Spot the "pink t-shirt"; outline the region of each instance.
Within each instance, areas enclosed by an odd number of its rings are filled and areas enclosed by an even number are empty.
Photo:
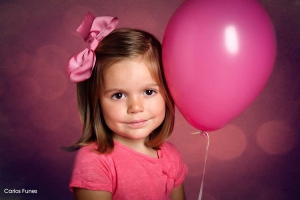
[[[158,158],[154,158],[135,151],[115,141],[115,146],[113,152],[109,154],[100,154],[95,152],[96,147],[95,143],[81,148],[77,153],[70,185],[70,190],[73,187],[83,188],[91,190],[98,190],[112,192],[114,200],[139,200],[143,199],[160,200],[169,199],[170,194],[173,189],[181,184],[184,180],[188,170],[186,165],[182,160],[179,152],[170,142],[165,142],[158,151]]]

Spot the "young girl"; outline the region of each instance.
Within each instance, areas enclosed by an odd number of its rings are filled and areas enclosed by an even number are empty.
[[[185,199],[183,184],[187,171],[187,167],[183,162],[177,149],[171,144],[166,141],[173,129],[174,121],[174,104],[168,90],[162,74],[161,45],[155,37],[144,31],[132,29],[122,29],[114,30],[117,24],[117,19],[110,17],[93,17],[89,12],[84,21],[77,30],[89,44],[88,48],[71,58],[68,64],[68,70],[70,78],[73,82],[77,82],[77,95],[79,111],[83,125],[83,134],[77,143],[72,146],[73,149],[79,149],[75,162],[70,187],[77,200],[109,199],[124,200],[144,200]]]

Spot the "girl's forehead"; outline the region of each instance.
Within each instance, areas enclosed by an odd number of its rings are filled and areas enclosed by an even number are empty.
[[[121,59],[115,62],[108,66],[107,67],[104,71],[104,76],[116,66],[117,66],[120,71],[124,70],[121,68],[126,68],[130,67],[130,62],[132,65],[132,67],[134,67],[133,65],[137,63],[141,64],[147,67],[147,68],[151,75],[155,79],[157,79],[159,75],[158,74],[157,72],[161,71],[158,69],[159,67],[157,64],[157,63],[152,62],[148,59],[147,59],[142,56],[136,56],[138,57],[133,57]]]
[[[103,81],[102,83],[104,87],[111,85],[126,83],[129,81],[132,82],[136,81],[136,85],[137,84],[141,83],[147,80],[149,82],[151,79],[151,82],[157,84],[157,85],[161,85],[161,83],[158,72],[159,74],[158,66],[155,66],[155,64],[148,61],[139,57],[137,58],[133,58],[123,59],[117,62],[116,62],[107,68],[104,72],[103,77]]]

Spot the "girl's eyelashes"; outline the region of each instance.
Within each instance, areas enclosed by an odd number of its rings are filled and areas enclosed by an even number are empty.
[[[118,93],[114,93],[111,97],[113,99],[118,100],[126,97],[126,96],[125,94],[121,92],[116,92]],[[141,94],[148,96],[152,96],[158,93],[156,92],[158,91],[151,89],[147,89]]]
[[[111,98],[114,99],[121,99],[127,96],[124,95],[126,94],[120,93],[116,93],[114,94],[113,94]]]
[[[157,92],[156,91],[151,89],[148,89],[144,91],[143,94],[148,95],[146,96],[151,96],[156,94]]]

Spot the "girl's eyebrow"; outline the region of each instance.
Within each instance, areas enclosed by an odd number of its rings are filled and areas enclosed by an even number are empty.
[[[113,89],[109,89],[104,92],[105,93],[121,92],[124,92],[124,89],[118,88],[111,88]],[[159,88],[159,85],[155,83],[149,83],[151,84],[146,84],[146,85],[142,87],[144,88],[153,88],[151,87]]]
[[[153,83],[145,85],[145,88],[152,87],[159,87],[159,85],[155,83]]]
[[[123,90],[122,89],[114,88],[113,89],[109,89],[104,92],[105,93],[109,93],[118,92],[122,92]]]

